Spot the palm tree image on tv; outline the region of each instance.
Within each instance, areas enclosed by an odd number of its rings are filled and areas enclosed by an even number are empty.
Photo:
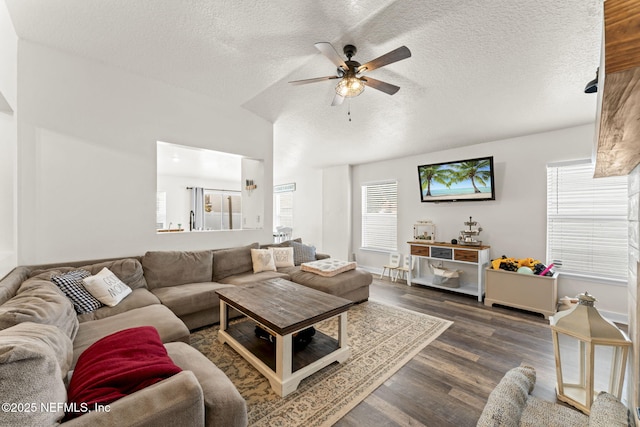
[[[476,185],[476,181],[482,186],[486,187],[490,184],[491,174],[489,170],[490,164],[489,160],[479,160],[474,161],[465,161],[454,165],[456,169],[453,173],[452,183],[460,183],[465,181],[468,179],[473,187],[475,193],[480,193],[481,191]]]
[[[420,168],[420,176],[423,193],[426,196],[432,196],[431,191],[431,185],[432,181],[448,186],[451,171],[449,169],[445,169],[442,165],[434,165]],[[426,190],[426,193],[423,191]]]
[[[420,180],[422,201],[480,200],[490,200],[494,199],[493,184],[492,157],[460,161],[418,166]]]

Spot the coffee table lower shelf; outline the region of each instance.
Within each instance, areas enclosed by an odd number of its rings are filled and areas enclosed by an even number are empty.
[[[222,320],[218,336],[220,342],[226,343],[231,347],[268,379],[272,388],[278,395],[283,397],[295,391],[303,379],[336,361],[342,363],[350,357],[350,350],[347,344],[347,311],[337,314],[339,325],[339,338],[336,339],[317,331],[310,343],[303,349],[298,350],[294,349],[292,335],[298,331],[282,336],[260,324],[262,328],[270,332],[275,337],[276,343],[270,343],[255,336],[254,329],[257,322],[247,315],[249,320],[230,325]],[[229,306],[221,300],[221,319],[227,319],[225,311]]]

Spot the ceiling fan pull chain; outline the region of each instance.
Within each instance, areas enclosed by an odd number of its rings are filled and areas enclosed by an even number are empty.
[[[352,120],[351,118],[350,107],[350,100],[348,100],[348,114],[349,122],[353,121]]]

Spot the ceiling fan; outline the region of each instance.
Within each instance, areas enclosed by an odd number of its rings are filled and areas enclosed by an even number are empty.
[[[351,98],[359,95],[363,92],[365,85],[381,91],[387,94],[392,95],[399,91],[400,87],[362,75],[362,74],[407,58],[411,57],[411,52],[406,46],[402,46],[364,64],[351,60],[357,51],[356,46],[348,44],[344,46],[343,51],[347,59],[345,62],[330,43],[326,42],[319,42],[314,44],[316,48],[337,66],[337,71],[335,76],[328,76],[288,82],[297,85],[318,82],[328,80],[340,79],[336,87],[336,94],[331,105],[334,106],[342,104],[345,98]]]

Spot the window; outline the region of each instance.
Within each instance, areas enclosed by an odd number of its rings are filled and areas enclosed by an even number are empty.
[[[397,251],[397,181],[386,182],[366,184],[362,186],[362,248],[390,251]]]
[[[274,227],[293,227],[293,191],[274,193]]]
[[[626,282],[628,263],[628,234],[627,211],[628,196],[626,176],[618,177],[593,178],[593,166],[589,161],[548,165],[547,170],[547,262],[553,262],[561,273],[565,273]]]

